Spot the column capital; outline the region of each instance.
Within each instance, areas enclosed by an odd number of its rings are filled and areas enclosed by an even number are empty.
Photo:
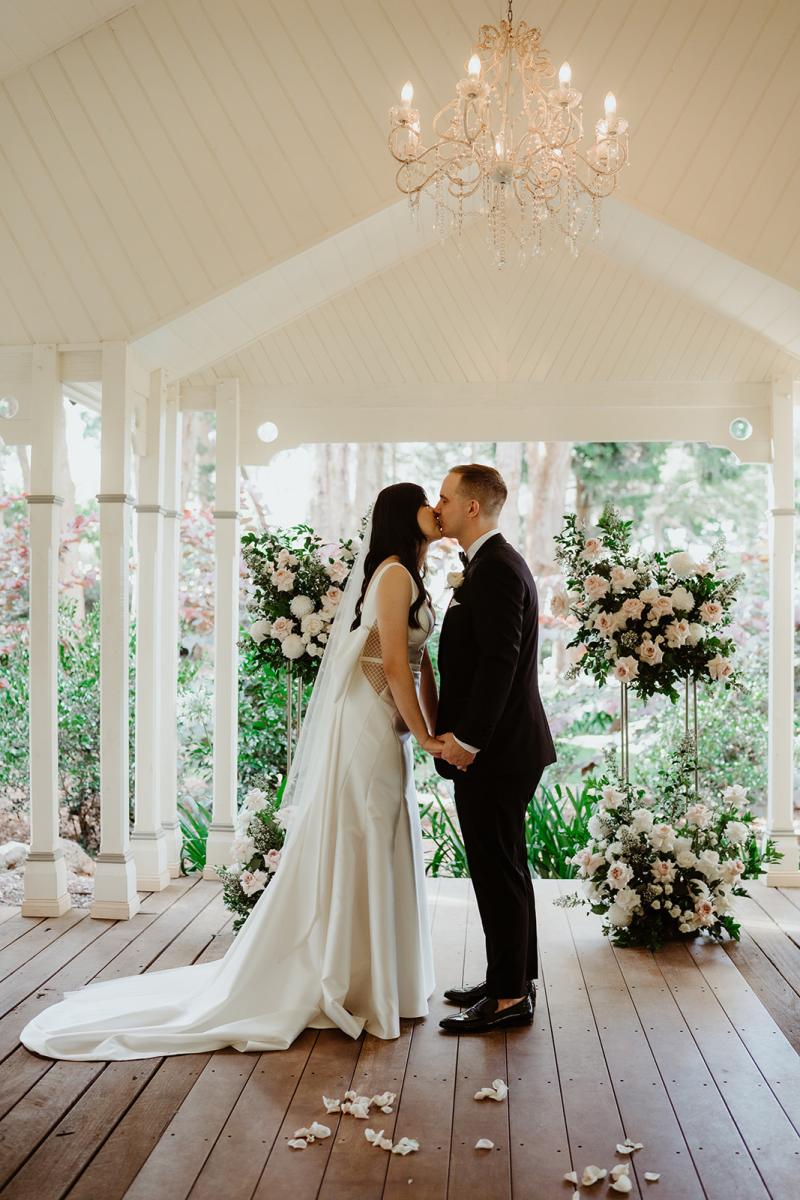
[[[135,504],[135,510],[137,514],[159,514],[163,516],[166,515],[166,510],[161,506],[157,504]]]
[[[776,507],[768,509],[770,516],[775,517],[781,516],[792,517],[794,518],[797,514],[795,508],[791,507]]]
[[[181,514],[179,510],[175,509],[167,509],[169,508],[163,510],[164,516],[170,518],[179,518]]]
[[[136,501],[135,497],[126,493],[103,493],[95,495],[99,504],[108,503],[117,503],[135,505]]]
[[[28,504],[48,504],[63,505],[64,501],[63,497],[55,494],[31,494],[24,497]]]
[[[220,510],[218,509],[213,512],[214,519],[235,519],[239,518],[240,514],[239,510]]]

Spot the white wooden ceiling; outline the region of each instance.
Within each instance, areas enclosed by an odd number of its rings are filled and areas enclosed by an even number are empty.
[[[67,43],[84,34],[129,5],[119,0],[0,0],[0,78],[4,78]]]
[[[485,347],[464,355],[462,326],[442,313],[452,302],[440,279],[459,287],[459,304],[476,281],[443,250],[402,261],[419,249],[403,237],[357,263],[281,304],[275,281],[301,276],[314,250],[340,236],[365,243],[366,221],[397,201],[386,137],[387,111],[405,78],[413,78],[425,125],[451,95],[479,26],[505,9],[494,0],[292,0],[143,0],[87,31],[115,5],[17,1],[1,34],[19,64],[38,52],[24,49],[24,19],[68,10],[74,40],[9,75],[0,89],[0,344],[89,343],[112,338],[139,339],[144,352],[158,346],[188,373],[221,359],[226,373],[232,349],[254,343],[238,360],[253,378],[318,372],[319,348],[291,359],[300,332],[324,347],[326,322],[342,322],[343,345],[328,330],[330,376],[360,345],[359,374],[444,370],[431,351],[398,350],[391,338],[409,322],[438,343],[448,328],[443,355],[456,375],[480,379],[499,362]],[[764,379],[796,349],[800,254],[800,2],[790,0],[516,0],[515,16],[540,25],[554,62],[569,58],[589,128],[610,86],[632,127],[632,162],[620,190],[620,212],[657,219],[573,265],[561,258],[535,265],[523,279],[501,284],[490,271],[481,276],[481,302],[507,288],[498,308],[509,343],[498,359],[511,378],[543,378],[558,370],[575,379],[649,370],[671,379],[691,369],[700,377]],[[584,338],[577,353],[560,333],[578,305]],[[198,362],[196,329],[228,312],[231,322],[215,325]],[[369,278],[389,269],[397,296],[382,304],[390,276]],[[48,47],[66,36],[54,18]]]

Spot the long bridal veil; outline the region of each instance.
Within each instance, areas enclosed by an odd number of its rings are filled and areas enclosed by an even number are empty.
[[[364,623],[350,630],[362,587],[370,526],[351,570],[320,668],[284,797],[292,814],[279,869],[224,955],[219,960],[92,982],[36,1013],[19,1036],[26,1048],[53,1058],[107,1061],[206,1051],[232,1046],[241,1052],[286,1049],[304,1028],[339,1028],[356,1038],[364,1029],[380,1037],[398,1037],[400,1018],[425,1015],[433,984],[421,844],[410,747],[393,734],[387,708],[356,669],[368,632]]]

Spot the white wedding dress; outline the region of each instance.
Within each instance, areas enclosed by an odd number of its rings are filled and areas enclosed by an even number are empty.
[[[87,984],[33,1017],[19,1036],[26,1048],[54,1059],[119,1060],[208,1051],[230,1046],[240,1051],[285,1050],[304,1028],[340,1028],[355,1039],[363,1030],[385,1040],[399,1036],[399,1019],[426,1016],[434,979],[419,816],[413,780],[412,748],[383,672],[376,618],[376,582],[385,570],[402,565],[391,562],[375,573],[365,598],[361,626],[345,635],[335,664],[337,703],[330,706],[313,753],[320,766],[312,791],[295,818],[277,872],[221,960]],[[433,628],[433,612],[426,603],[419,611],[423,629],[408,631],[409,661],[418,683],[424,646]]]

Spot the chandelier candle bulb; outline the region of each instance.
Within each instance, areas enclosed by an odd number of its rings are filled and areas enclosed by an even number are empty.
[[[481,69],[481,62],[480,58],[477,54],[473,54],[470,59],[468,65],[468,73],[471,78],[476,80],[480,77]]]
[[[404,109],[409,110],[414,94],[413,84],[408,80],[403,86],[401,90],[401,105]]]
[[[559,70],[559,83],[562,89],[569,89],[570,87],[572,75],[569,63],[565,61],[561,66]]]
[[[617,128],[617,111],[616,98],[613,92],[608,92],[605,97],[604,102],[605,119],[607,128],[609,133],[615,133]]]

